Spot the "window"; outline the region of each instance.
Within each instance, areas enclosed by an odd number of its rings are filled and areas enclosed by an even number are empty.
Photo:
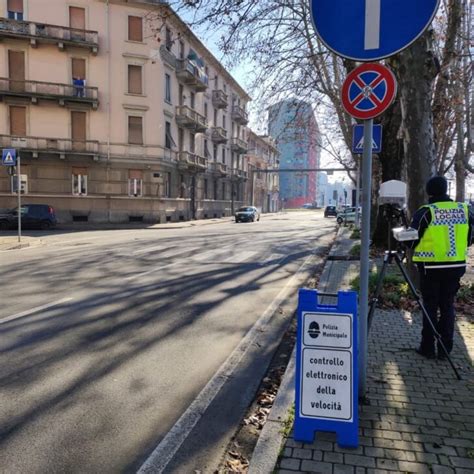
[[[82,79],[86,79],[86,63],[85,59],[81,58],[72,58],[71,61],[72,76],[73,78]]]
[[[190,143],[189,141],[190,146],[189,150],[191,153],[195,153],[195,134],[191,132],[190,133]]]
[[[171,174],[170,172],[166,172],[165,174],[164,172],[164,193],[165,197],[170,198],[171,196]]]
[[[216,74],[214,77],[214,83],[215,81],[214,88],[217,89],[218,89],[218,77]]]
[[[224,112],[223,117],[223,121],[222,119],[223,127],[225,130],[226,128],[226,116]]]
[[[190,94],[190,108],[194,110],[195,108],[195,94],[196,93],[192,92]]]
[[[142,85],[142,66],[128,65],[128,92],[132,94],[143,94]]]
[[[142,17],[130,16],[128,18],[128,40],[130,41],[143,42],[143,32]]]
[[[20,193],[23,194],[28,194],[28,175],[24,174],[20,174]],[[18,186],[18,176],[19,175],[15,174],[11,176],[11,186],[12,192],[13,194],[17,194]]]
[[[171,30],[167,27],[166,26],[165,33],[165,45],[167,50],[170,51],[171,51],[173,43],[172,34]]]
[[[184,199],[186,190],[186,185],[184,175],[180,174],[180,182],[179,197]]]
[[[182,84],[180,84],[179,87],[179,105],[181,106],[185,105],[184,102],[185,98],[184,97],[184,88]]]
[[[10,135],[17,136],[26,136],[26,107],[16,106],[9,106],[10,120]]]
[[[167,121],[165,123],[165,148],[170,149],[173,147],[176,147],[176,144],[172,136],[171,129],[171,123]]]
[[[222,150],[222,163],[224,163],[225,165],[226,159],[226,151],[224,147]]]
[[[206,103],[208,102],[204,103],[204,116],[206,119],[207,121],[208,115],[208,103]]]
[[[222,184],[222,200],[225,200],[226,198],[226,184],[224,181]]]
[[[218,151],[218,147],[215,143],[213,146],[213,157],[215,162],[217,162]]]
[[[71,111],[71,136],[73,143],[73,149],[79,151],[83,151],[86,146],[86,112],[75,111]]]
[[[143,196],[143,175],[141,170],[129,170],[129,177],[128,184],[129,190],[128,192],[129,196],[138,197]]]
[[[208,180],[206,179],[204,179],[204,199],[208,199]]]
[[[23,0],[8,0],[7,4],[8,18],[11,19],[22,21],[23,19]]]
[[[217,109],[214,109],[214,126],[218,127],[218,113]]]
[[[72,168],[72,194],[78,196],[83,196],[87,195],[87,168]]]
[[[70,26],[73,30],[70,31],[71,39],[76,40],[85,40],[85,31],[86,26],[85,15],[85,9],[77,7],[69,7],[69,20]]]
[[[210,157],[210,155],[208,147],[208,141],[206,138],[204,141],[204,156],[209,159]]]
[[[128,116],[128,140],[129,144],[143,145],[143,118],[140,116]]]
[[[179,44],[179,57],[180,59],[184,59],[185,55],[185,45],[183,41],[180,41]]]
[[[214,181],[213,190],[214,196],[213,194],[213,199],[216,200],[218,199],[218,181],[216,178]]]
[[[225,94],[227,91],[227,87],[225,83],[223,87]]]
[[[171,77],[169,74],[165,73],[165,101],[169,103],[171,103]]]

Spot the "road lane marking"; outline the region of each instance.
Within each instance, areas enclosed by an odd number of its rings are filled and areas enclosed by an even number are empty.
[[[158,474],[163,472],[224,385],[227,380],[232,374],[274,314],[296,285],[298,278],[305,270],[309,263],[316,255],[310,254],[293,276],[280,291],[276,297],[234,350],[199,394],[146,460],[136,474]]]
[[[67,298],[64,298],[55,302],[36,307],[10,316],[0,319],[0,325],[7,322],[34,314],[46,309],[63,304],[72,300],[73,300],[72,296]]]

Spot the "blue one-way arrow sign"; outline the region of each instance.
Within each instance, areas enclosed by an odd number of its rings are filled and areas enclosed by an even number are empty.
[[[318,35],[326,46],[338,55],[358,61],[373,61],[391,56],[406,48],[418,38],[431,23],[438,8],[440,0],[311,0],[311,6],[313,21]]]
[[[353,131],[352,152],[356,154],[362,154],[364,147],[364,125],[353,125]],[[382,125],[377,125],[377,124],[373,126],[373,134],[372,153],[380,153],[382,149]]]
[[[16,149],[3,149],[2,152],[2,164],[8,166],[16,166]]]

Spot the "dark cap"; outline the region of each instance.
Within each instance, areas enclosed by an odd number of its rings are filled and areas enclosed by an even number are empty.
[[[429,196],[439,196],[446,195],[448,187],[447,181],[444,177],[440,176],[435,176],[428,181],[426,185],[426,191]]]

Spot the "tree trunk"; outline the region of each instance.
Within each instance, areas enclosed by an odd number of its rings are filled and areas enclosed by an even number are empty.
[[[412,214],[419,207],[426,202],[425,186],[423,185],[434,172],[435,168],[435,148],[431,102],[433,83],[438,72],[438,68],[432,50],[432,31],[428,31],[410,47],[401,53],[398,58],[399,66],[396,70],[399,85],[402,123],[401,131],[403,136],[408,192],[408,207]]]

